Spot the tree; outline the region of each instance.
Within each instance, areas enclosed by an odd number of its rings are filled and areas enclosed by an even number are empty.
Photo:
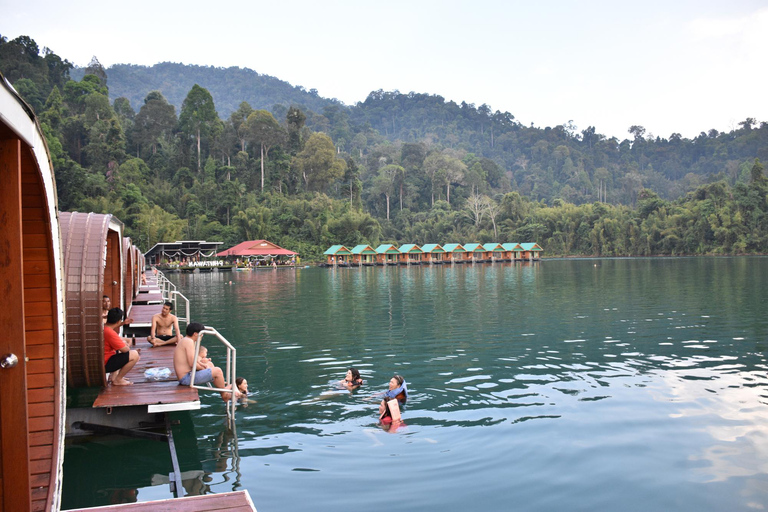
[[[323,133],[313,133],[308,140],[304,148],[294,159],[293,164],[302,177],[307,189],[323,192],[335,181],[343,177],[346,164],[343,160],[336,157],[335,149],[330,137]]]
[[[241,146],[240,151],[246,151],[246,145],[248,138],[248,133],[246,121],[247,121],[248,117],[254,110],[246,101],[240,103],[239,108],[230,115],[230,121],[238,137]]]
[[[374,189],[378,194],[384,195],[386,199],[387,210],[386,218],[390,221],[390,199],[394,189],[397,175],[403,171],[403,167],[393,164],[388,164],[380,169],[378,174],[373,183]]]
[[[136,150],[137,156],[141,156],[140,146],[150,146],[152,154],[156,153],[158,144],[162,136],[170,134],[176,125],[177,121],[174,106],[169,104],[163,95],[158,91],[152,91],[146,97],[143,104],[135,118],[133,140],[136,144]]]
[[[285,139],[285,132],[275,119],[271,113],[265,110],[258,110],[251,113],[246,120],[247,130],[247,135],[249,140],[260,145],[261,155],[261,188],[262,192],[264,188],[265,162],[270,148],[274,145],[282,143]]]
[[[296,155],[303,147],[303,141],[301,135],[302,128],[304,127],[306,120],[306,116],[298,107],[291,106],[286,116],[286,120],[288,127],[288,146],[291,154]]]
[[[190,91],[183,102],[179,119],[179,126],[182,132],[188,135],[196,137],[197,149],[197,169],[199,173],[202,167],[201,144],[202,138],[209,135],[213,129],[218,117],[211,94],[205,89],[195,84]]]

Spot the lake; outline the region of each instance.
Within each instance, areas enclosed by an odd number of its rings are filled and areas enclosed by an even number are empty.
[[[237,409],[236,433],[226,429],[224,406],[216,394],[204,394],[202,410],[179,415],[178,437],[188,493],[206,493],[248,489],[259,512],[360,509],[366,512],[404,510],[557,510],[762,510],[768,508],[768,321],[763,309],[768,300],[768,257],[737,258],[574,259],[521,263],[344,269],[287,269],[168,276],[192,302],[193,319],[217,328],[238,350],[238,374],[248,379],[254,404]],[[150,442],[120,440],[133,455],[117,473],[136,477],[124,479],[100,470],[87,491],[72,482],[73,474],[90,469],[108,441],[67,446],[63,503],[82,506],[83,494],[99,494],[85,504],[168,498],[168,487],[155,477],[154,485],[142,484],[141,473],[162,473],[166,453]],[[411,390],[400,428],[387,431],[377,424],[378,398],[393,374],[403,374]],[[334,387],[350,366],[360,369],[366,384],[354,393]],[[224,364],[224,351],[208,338],[212,360]]]

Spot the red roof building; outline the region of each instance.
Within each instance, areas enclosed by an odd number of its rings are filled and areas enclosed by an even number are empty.
[[[229,249],[217,253],[217,257],[246,257],[253,256],[258,257],[281,256],[297,256],[295,252],[282,248],[275,244],[265,240],[257,240],[253,241],[245,241]]]

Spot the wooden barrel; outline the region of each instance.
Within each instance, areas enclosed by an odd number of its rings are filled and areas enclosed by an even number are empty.
[[[67,352],[67,385],[74,387],[106,386],[106,377],[104,367],[104,353],[102,307],[102,296],[106,295],[112,300],[112,307],[121,307],[124,311],[123,278],[122,223],[109,214],[60,212],[64,271],[67,283],[66,298]]]
[[[0,289],[2,293],[0,312],[0,357],[9,363],[15,358],[17,362],[0,369],[0,509],[18,511],[41,510],[60,510],[62,460],[65,423],[64,343],[65,339],[61,244],[57,214],[55,181],[44,137],[33,112],[0,75]]]

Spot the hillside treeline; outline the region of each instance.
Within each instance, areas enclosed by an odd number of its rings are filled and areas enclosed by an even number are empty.
[[[200,239],[223,241],[227,246],[249,239],[267,238],[314,260],[331,244],[423,243],[537,241],[549,255],[651,255],[761,253],[766,251],[768,187],[759,158],[768,149],[768,125],[748,119],[730,133],[707,132],[691,141],[674,134],[668,139],[652,138],[639,126],[631,127],[632,140],[606,139],[591,127],[578,133],[570,124],[542,130],[518,124],[511,114],[445,101],[438,96],[376,92],[353,108],[331,100],[316,113],[303,104],[274,104],[270,109],[255,108],[243,100],[227,115],[221,115],[209,89],[193,83],[177,109],[159,90],[148,91],[138,106],[122,95],[110,102],[108,73],[94,58],[79,81],[70,79],[71,64],[24,36],[11,41],[0,37],[0,70],[37,111],[54,161],[60,209],[113,213],[126,224],[126,231],[144,251],[161,240]]]

